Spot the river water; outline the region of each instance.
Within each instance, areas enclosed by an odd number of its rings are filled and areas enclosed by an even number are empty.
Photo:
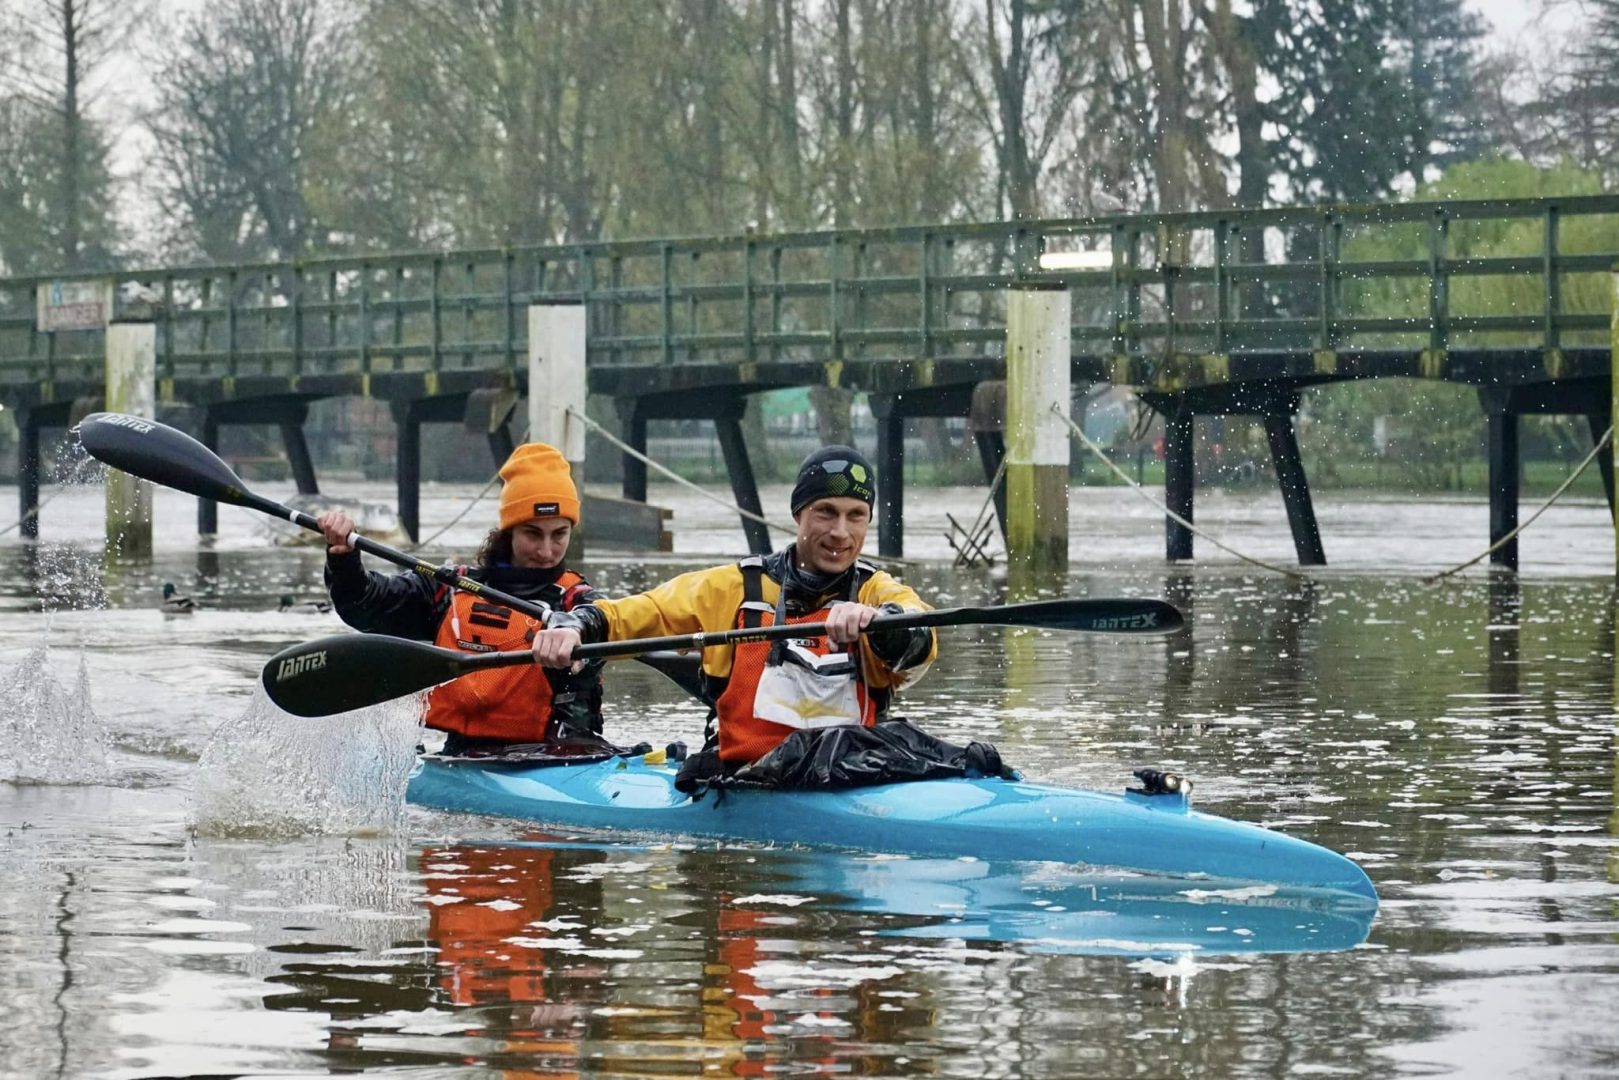
[[[417,735],[411,703],[330,720],[292,720],[264,701],[255,681],[264,659],[284,645],[342,629],[332,614],[277,612],[277,597],[318,591],[319,555],[273,544],[255,515],[223,507],[218,543],[198,548],[192,499],[160,491],[155,558],[108,566],[99,553],[100,487],[47,488],[39,544],[0,538],[0,1063],[3,1076],[309,1075],[369,1071],[425,1076],[881,1075],[986,1077],[1619,1076],[1619,821],[1615,775],[1613,539],[1604,506],[1561,502],[1524,535],[1521,577],[1473,571],[1438,585],[1422,579],[1484,547],[1488,512],[1479,501],[1317,496],[1331,569],[1303,582],[1248,568],[1200,541],[1197,566],[1164,566],[1158,512],[1121,489],[1076,491],[1070,595],[1163,595],[1186,610],[1191,630],[1168,638],[1134,639],[961,628],[944,632],[941,661],[904,700],[904,712],[945,737],[990,739],[1032,779],[1117,790],[1143,764],[1192,775],[1200,808],[1274,827],[1352,855],[1377,883],[1381,908],[1340,919],[1282,901],[1197,898],[1181,883],[1039,864],[961,862],[544,834],[516,823],[404,808],[400,794]],[[971,519],[981,492],[912,491],[905,576],[940,605],[1001,600],[998,572],[950,567],[944,513]],[[652,496],[676,510],[677,553],[652,559],[598,552],[587,569],[609,593],[638,588],[741,548],[741,531],[708,504],[664,488]],[[655,673],[629,663],[609,670],[610,733],[624,741],[698,740],[703,712]],[[1292,552],[1279,500],[1270,493],[1200,494],[1199,522],[1240,550],[1284,562]],[[424,532],[450,523],[475,489],[442,487],[424,493]],[[483,505],[444,535],[445,550],[466,554],[493,510]],[[204,605],[188,617],[158,610],[165,580]],[[333,486],[387,502],[386,486]]]

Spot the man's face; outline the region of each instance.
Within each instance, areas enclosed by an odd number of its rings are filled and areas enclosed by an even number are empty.
[[[871,517],[870,507],[862,500],[850,497],[825,497],[803,507],[794,515],[798,528],[796,548],[799,565],[816,572],[830,574],[840,573],[852,566],[863,546]]]
[[[531,520],[514,527],[512,535],[512,561],[517,568],[548,569],[558,566],[565,557],[571,537],[572,524],[566,517],[548,516]]]

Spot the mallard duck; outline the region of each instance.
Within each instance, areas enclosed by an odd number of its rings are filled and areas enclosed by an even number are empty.
[[[329,612],[332,608],[331,600],[324,598],[295,599],[291,594],[283,594],[279,599],[278,610],[282,612],[291,612],[311,614]]]
[[[166,614],[189,614],[199,607],[193,599],[178,592],[173,584],[169,582],[165,582],[162,587],[162,599],[161,610]]]

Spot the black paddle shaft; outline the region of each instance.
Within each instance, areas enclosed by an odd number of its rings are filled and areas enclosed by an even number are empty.
[[[395,699],[477,671],[534,663],[531,650],[473,654],[382,635],[341,635],[295,645],[270,658],[261,677],[268,696],[283,710],[301,716],[325,716]],[[1169,634],[1184,625],[1180,612],[1168,603],[1151,599],[1082,600],[1064,599],[992,607],[947,609],[878,615],[865,631],[973,624],[1119,633]],[[800,623],[582,645],[573,652],[576,659],[635,656],[657,651],[825,635],[825,623]]]

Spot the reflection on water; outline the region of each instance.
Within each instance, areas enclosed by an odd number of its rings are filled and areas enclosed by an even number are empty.
[[[1362,913],[1285,895],[1189,895],[1184,883],[1091,875],[1071,867],[881,859],[750,848],[585,844],[531,836],[521,824],[402,810],[388,800],[394,743],[369,713],[298,726],[255,698],[259,665],[281,646],[341,629],[333,615],[275,613],[276,597],[316,585],[318,554],[266,548],[229,512],[219,546],[202,552],[161,533],[155,561],[104,568],[73,548],[0,546],[0,673],[32,672],[0,706],[13,727],[28,693],[52,693],[67,722],[96,718],[109,739],[103,783],[63,784],[62,756],[22,751],[43,782],[0,786],[0,1074],[65,1076],[417,1070],[429,1075],[774,1075],[782,1072],[959,1076],[1604,1075],[1619,1069],[1619,814],[1615,814],[1614,589],[1606,579],[1481,575],[1428,588],[1414,576],[1338,573],[1299,583],[1229,568],[1164,568],[1149,560],[1081,564],[1068,580],[1071,595],[1164,595],[1188,612],[1190,628],[1171,637],[1134,639],[990,629],[948,630],[940,663],[903,703],[905,713],[946,739],[990,738],[1033,779],[1118,789],[1141,764],[1190,773],[1201,809],[1267,824],[1353,855],[1372,875],[1384,902],[1368,931]],[[624,741],[696,740],[704,710],[639,665],[613,665],[607,695],[612,734]],[[942,605],[999,601],[996,576],[914,566],[907,575]],[[676,565],[599,560],[592,578],[609,593],[646,586]],[[205,604],[193,617],[164,618],[156,596],[167,579]],[[1339,513],[1393,530],[1385,506]],[[343,820],[338,805],[385,815],[369,824]]]
[[[1080,952],[1139,959],[1109,966],[1141,989],[1190,1001],[1187,979],[1228,979],[1249,971],[1240,961],[1199,962],[1203,947],[1213,956],[1350,949],[1364,937],[1373,910],[1369,902],[1260,889],[1223,890],[1137,877],[1088,877],[1062,868],[785,853],[557,844],[545,842],[430,845],[418,854],[426,921],[421,944],[405,943],[377,958],[313,942],[278,947],[290,954],[267,1008],[326,1011],[333,1016],[333,1064],[458,1060],[524,1073],[572,1072],[594,1062],[704,1061],[710,1070],[764,1076],[790,1061],[796,1068],[932,1056],[927,1043],[955,1038],[953,1023],[979,1024],[973,999],[1019,975],[1013,943],[1039,953]]]

